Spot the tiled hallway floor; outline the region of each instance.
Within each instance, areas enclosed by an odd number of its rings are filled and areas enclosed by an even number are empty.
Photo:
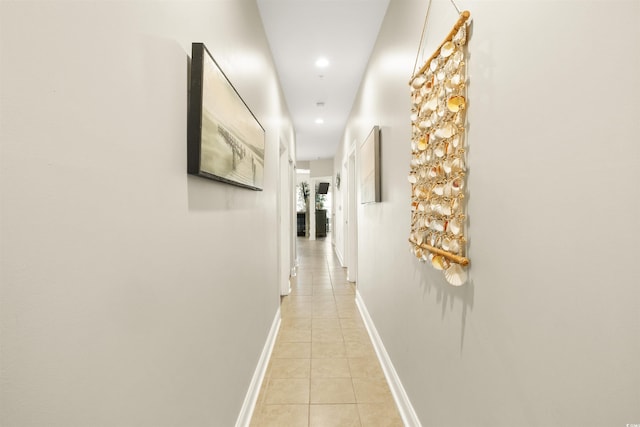
[[[369,338],[355,303],[355,286],[346,281],[346,274],[333,252],[329,238],[315,241],[298,238],[298,251],[299,267],[297,276],[292,284],[292,293],[282,299],[281,312],[282,322],[251,423],[252,427],[285,427],[308,426],[318,427],[367,426],[403,426],[402,422]]]

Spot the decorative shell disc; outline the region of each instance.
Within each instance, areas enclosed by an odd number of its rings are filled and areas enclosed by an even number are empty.
[[[458,264],[453,263],[444,271],[444,275],[447,282],[454,286],[460,286],[464,284],[467,280],[467,274],[465,270],[462,266]]]

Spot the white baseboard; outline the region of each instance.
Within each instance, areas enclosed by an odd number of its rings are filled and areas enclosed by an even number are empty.
[[[404,424],[407,427],[421,427],[420,421],[405,391],[388,354],[362,299],[360,293],[356,290],[356,303],[370,337],[395,401]]]
[[[275,343],[281,322],[280,308],[278,308],[262,352],[246,395],[239,415],[235,425],[237,427],[248,427],[250,423],[269,362]]]
[[[334,243],[333,248],[334,246],[334,252],[336,255],[342,267],[346,267],[345,266],[342,255],[338,249],[338,248]]]
[[[291,286],[291,282],[292,278],[296,277],[297,271],[297,266],[296,266],[290,269],[290,276],[288,280],[286,286],[286,288],[283,292],[281,289],[281,296],[285,296],[290,295],[290,294],[292,290]]]
[[[288,281],[287,286],[288,286],[286,290],[281,290],[280,295],[281,296],[286,296],[290,295],[291,291],[292,291],[290,281],[289,279],[289,283]]]

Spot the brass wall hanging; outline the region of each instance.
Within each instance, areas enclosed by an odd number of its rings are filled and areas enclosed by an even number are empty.
[[[409,239],[414,255],[423,262],[428,262],[436,269],[443,270],[445,278],[451,285],[460,286],[467,281],[466,266],[470,263],[466,255],[465,210],[466,158],[465,153],[466,99],[466,78],[465,47],[467,40],[467,25],[471,13],[465,10],[447,37],[434,53],[414,75],[410,82],[412,106],[411,116],[412,136],[411,144],[412,156],[408,180],[411,184],[411,229]]]

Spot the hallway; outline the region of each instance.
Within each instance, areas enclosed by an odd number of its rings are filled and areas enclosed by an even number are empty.
[[[353,426],[403,426],[402,422],[370,340],[355,303],[355,286],[346,280],[346,273],[333,252],[329,238],[314,241],[298,238],[298,274],[292,284],[292,293],[282,299],[281,310],[282,323],[252,419],[251,427],[312,426],[324,427]]]

